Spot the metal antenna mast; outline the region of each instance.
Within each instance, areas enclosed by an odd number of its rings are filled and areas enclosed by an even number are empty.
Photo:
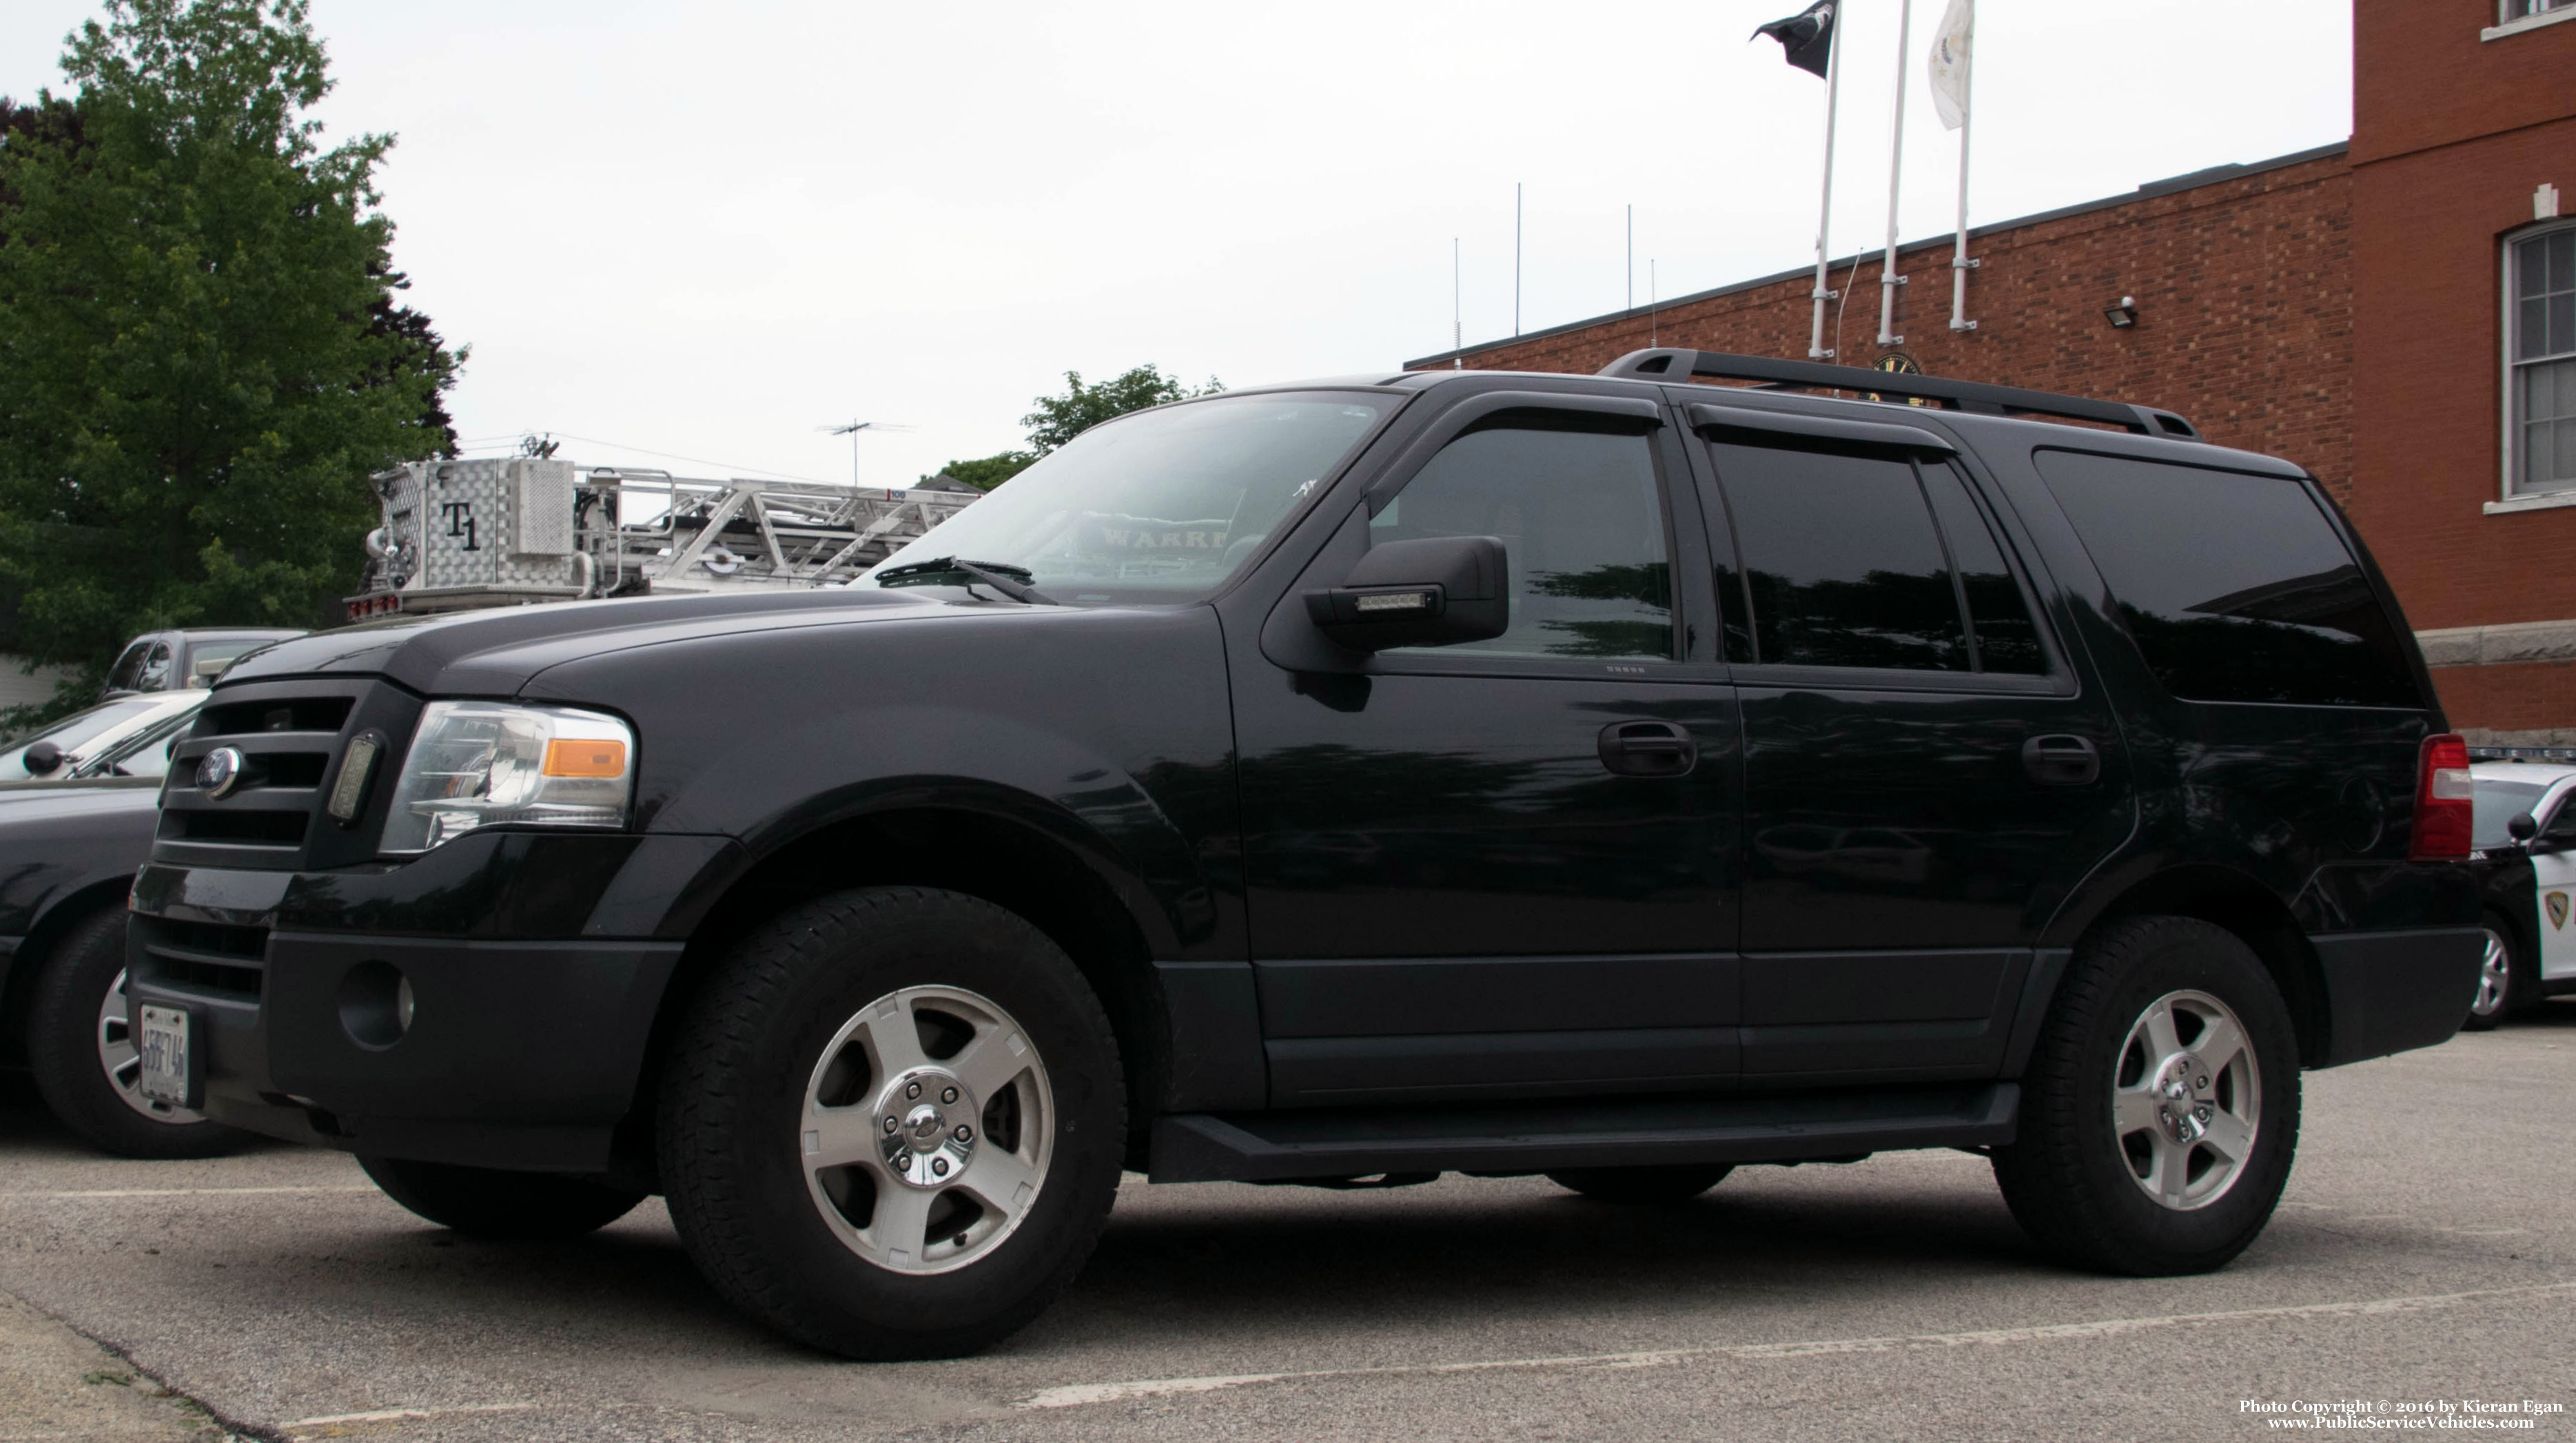
[[[859,483],[859,433],[867,430],[888,431],[910,430],[912,428],[873,421],[853,420],[847,423],[816,428],[835,436],[848,435],[852,440],[852,484],[855,488]]]
[[[859,466],[859,454],[858,437],[860,432],[872,428],[876,422],[854,420],[849,423],[819,428],[835,436],[846,435],[852,439],[852,483],[854,487],[858,484]]]

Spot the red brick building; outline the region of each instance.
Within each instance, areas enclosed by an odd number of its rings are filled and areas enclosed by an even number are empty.
[[[2576,742],[2576,314],[2576,206],[2559,198],[2576,190],[2576,5],[2563,0],[2366,0],[2355,15],[2355,134],[2352,141],[2353,491],[2346,503],[2421,630],[2454,723],[2537,740]]]
[[[2576,199],[2560,218],[2556,190],[2576,191],[2576,0],[2373,0],[2356,6],[2356,137],[2342,145],[2145,184],[2132,193],[1972,230],[1971,332],[1947,329],[1949,237],[1899,249],[1901,350],[1931,373],[2143,402],[2182,412],[2214,442],[2288,456],[2315,471],[2363,530],[2420,629],[2453,722],[2486,741],[2576,743],[2576,319],[2563,337],[2553,318],[2576,294],[2553,270],[2559,248],[2576,247]],[[1406,364],[1587,372],[1632,349],[1661,344],[1797,358],[1807,353],[1812,270],[1804,268]],[[1833,264],[1847,313],[1828,316],[1828,342],[1849,365],[1875,362],[1879,258],[1877,252]],[[2104,313],[2124,297],[2135,298],[2135,324],[2117,328]]]

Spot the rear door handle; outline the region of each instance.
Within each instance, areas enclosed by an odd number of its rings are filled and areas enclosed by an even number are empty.
[[[1696,763],[1696,745],[1688,730],[1678,724],[1662,721],[1634,720],[1611,723],[1598,734],[1598,754],[1604,767],[1614,773],[1631,776],[1674,777],[1688,774]]]
[[[2021,754],[2026,773],[2034,780],[2047,785],[2075,786],[2088,785],[2099,779],[2101,767],[2098,750],[2088,738],[2071,734],[2051,734],[2031,737],[2022,745]]]

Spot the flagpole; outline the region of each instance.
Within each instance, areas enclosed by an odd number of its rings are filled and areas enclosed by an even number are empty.
[[[1973,70],[1975,50],[1973,39],[1973,13],[1969,12],[1969,42],[1964,49],[1962,93],[1968,103],[1961,108],[1955,244],[1953,262],[1953,313],[1948,326],[1953,331],[1975,331],[1978,323],[1965,317],[1965,300],[1968,272],[1979,264],[1968,256],[1968,201],[1970,138],[1973,121]]]
[[[1812,291],[1813,311],[1809,357],[1816,360],[1829,359],[1836,353],[1824,347],[1826,304],[1835,294],[1830,288],[1828,245],[1839,69],[1844,36],[1833,33],[1828,46],[1826,82],[1828,87],[1822,195],[1820,211],[1816,274]],[[1834,30],[1840,31],[1839,14],[1834,13]]]
[[[1903,337],[1893,332],[1895,291],[1906,279],[1897,272],[1898,229],[1908,53],[1910,42],[1911,0],[1901,0],[1899,44],[1897,48],[1896,87],[1891,147],[1891,164],[1886,239],[1882,263],[1882,314],[1876,343],[1883,348],[1902,344]]]

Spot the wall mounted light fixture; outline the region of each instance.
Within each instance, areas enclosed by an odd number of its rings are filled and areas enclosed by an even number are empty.
[[[2138,319],[2138,309],[2135,297],[2123,295],[2115,304],[2105,308],[2104,315],[2114,328],[2128,328],[2134,326]]]

